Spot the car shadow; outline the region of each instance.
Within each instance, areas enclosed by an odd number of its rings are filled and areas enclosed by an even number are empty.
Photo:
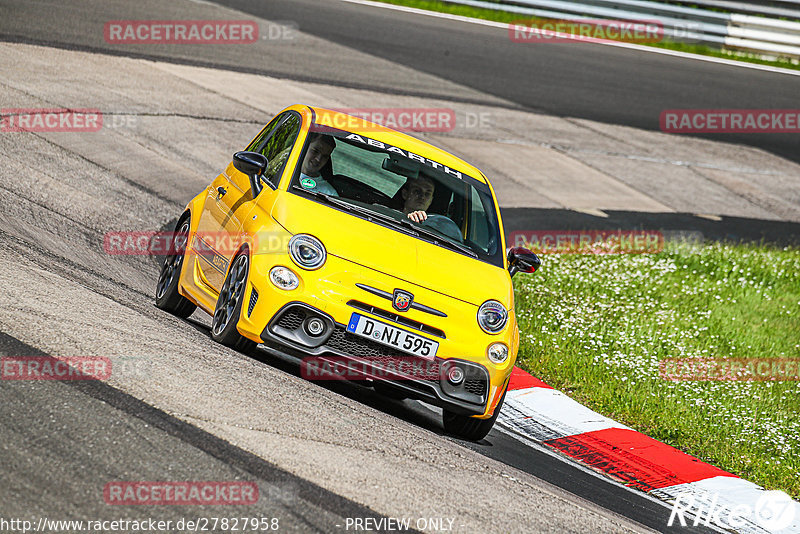
[[[301,379],[387,414],[410,423],[439,435],[450,437],[443,430],[440,414],[418,401],[409,399],[403,400],[397,400],[379,394],[371,387],[358,381],[342,380],[309,380],[302,376],[300,368],[300,359],[259,344],[257,347],[243,354],[263,364],[285,373]],[[202,321],[194,316],[181,320],[197,331],[208,337],[210,342],[217,343],[211,339],[210,326],[210,317],[208,323]]]
[[[294,357],[260,344],[257,348],[248,353],[249,356],[264,364],[307,381],[327,390],[333,392],[397,418],[433,432],[445,436],[441,421],[441,416],[418,401],[410,399],[400,400],[389,398],[378,393],[365,382],[346,380],[310,380],[302,376],[300,369],[300,359]]]

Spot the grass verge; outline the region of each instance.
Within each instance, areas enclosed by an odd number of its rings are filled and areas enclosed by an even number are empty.
[[[373,0],[379,2],[456,15],[505,23],[523,20],[543,20],[538,18],[522,14],[448,3],[437,0]],[[727,59],[757,64],[766,65],[795,70],[800,70],[800,65],[787,60],[767,60],[755,54],[717,49],[705,45],[666,41],[653,43],[641,43],[646,46]]]
[[[750,245],[708,244],[670,244],[659,254],[623,255],[544,255],[542,269],[532,276],[517,275],[515,282],[521,341],[518,365],[592,409],[703,460],[770,489],[779,489],[800,498],[800,381],[668,381],[659,377],[659,362],[667,358],[800,358],[800,249]]]

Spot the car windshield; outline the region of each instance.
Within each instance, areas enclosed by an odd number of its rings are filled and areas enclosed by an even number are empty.
[[[502,268],[503,264],[499,226],[491,192],[486,184],[437,162],[367,137],[325,127],[312,128],[289,190],[371,221]],[[407,215],[414,211],[425,211],[427,219],[419,223],[413,222]]]

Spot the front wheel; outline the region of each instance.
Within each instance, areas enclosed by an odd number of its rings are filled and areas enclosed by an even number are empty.
[[[161,269],[157,285],[155,303],[157,307],[182,318],[187,318],[195,311],[196,305],[178,293],[178,284],[184,260],[186,245],[188,239],[190,227],[190,219],[187,217],[179,222],[177,233],[175,231],[172,250],[168,252]]]
[[[249,270],[249,259],[247,254],[243,252],[234,258],[232,265],[224,282],[217,301],[212,322],[211,337],[218,342],[241,352],[248,352],[256,346],[254,342],[242,336],[238,331],[236,326],[240,318],[243,299],[247,282]]]
[[[472,441],[478,441],[484,438],[493,427],[502,407],[506,392],[504,392],[494,411],[493,415],[487,419],[479,419],[472,417],[454,413],[447,410],[443,410],[443,424],[444,428],[447,433],[465,440]]]

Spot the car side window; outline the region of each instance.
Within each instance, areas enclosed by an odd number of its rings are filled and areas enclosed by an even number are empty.
[[[259,137],[251,145],[250,150],[261,153],[267,158],[268,163],[263,179],[271,184],[273,188],[277,188],[288,158],[301,129],[301,120],[299,116],[293,113],[287,113],[277,118],[277,126],[272,129],[266,128]]]
[[[247,151],[260,152],[260,148],[263,147],[272,132],[276,127],[279,124],[287,117],[287,113],[284,113],[275,117],[268,125],[263,128],[259,134],[250,144],[245,150]]]

